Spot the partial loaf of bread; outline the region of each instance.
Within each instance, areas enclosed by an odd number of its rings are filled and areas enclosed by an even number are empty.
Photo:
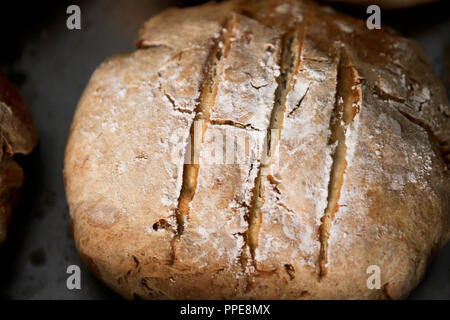
[[[18,198],[18,193],[23,183],[24,178],[23,171],[13,158],[14,154],[29,154],[37,143],[37,136],[36,131],[32,123],[25,101],[16,88],[0,73],[0,137],[1,141],[0,160],[0,243],[6,239],[7,233],[7,229],[13,208]]]
[[[66,151],[64,174],[76,246],[84,260],[103,282],[126,298],[161,299],[374,299],[403,298],[419,283],[433,254],[450,239],[448,150],[450,111],[443,87],[432,73],[420,46],[388,29],[368,30],[364,22],[306,0],[266,0],[213,3],[186,9],[170,9],[147,21],[141,30],[137,51],[107,59],[94,73],[80,101],[74,118]],[[220,164],[213,161],[223,136],[238,138],[227,145],[226,152],[243,147],[240,160]],[[380,283],[370,278],[375,269],[380,271]]]

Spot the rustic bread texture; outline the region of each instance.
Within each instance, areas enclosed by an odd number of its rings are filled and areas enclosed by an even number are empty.
[[[136,52],[110,58],[97,69],[83,95],[76,112],[67,145],[64,174],[76,245],[84,260],[103,282],[126,298],[221,299],[372,299],[403,298],[418,284],[433,253],[449,240],[449,215],[448,142],[450,135],[449,106],[442,86],[432,74],[422,49],[413,41],[402,38],[389,29],[367,31],[365,23],[309,1],[267,0],[214,3],[186,9],[170,9],[146,22],[141,32]],[[246,139],[249,151],[239,164],[211,164],[210,157],[216,134],[228,130]],[[187,142],[197,128],[201,151],[197,162],[185,164],[185,154],[191,149]],[[378,290],[368,290],[366,269],[371,265],[380,266],[382,287]],[[264,143],[268,137],[272,148],[267,160]]]
[[[31,120],[26,104],[19,91],[0,74],[0,137],[1,141],[0,160],[0,243],[6,239],[8,225],[14,205],[18,197],[18,192],[23,183],[24,176],[22,170],[13,158],[14,154],[26,154],[30,153],[36,144],[37,140],[36,132]]]

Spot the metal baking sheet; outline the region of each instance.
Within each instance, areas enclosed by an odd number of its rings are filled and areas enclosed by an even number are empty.
[[[0,299],[118,299],[119,297],[104,286],[87,270],[77,254],[71,234],[68,208],[66,203],[62,173],[64,149],[71,121],[79,98],[93,71],[104,59],[114,54],[132,51],[139,27],[145,20],[170,6],[187,6],[199,3],[198,1],[112,0],[93,0],[89,1],[60,1],[56,3],[41,1],[2,1],[0,8],[0,69],[20,88],[28,103],[39,135],[39,144],[31,156],[19,158],[26,171],[26,181],[20,203],[15,213],[7,243],[0,246]],[[444,81],[449,93],[450,71],[450,17],[444,3],[449,1],[442,1],[437,4],[406,10],[391,12],[382,11],[382,24],[392,25],[404,35],[418,40],[425,48],[436,75]],[[447,245],[435,258],[422,282],[410,295],[410,299],[450,299],[450,245]],[[82,30],[69,31],[66,26],[68,4],[77,4],[81,9]],[[66,270],[69,265],[81,266],[81,290],[68,290],[66,284],[67,277]],[[366,17],[365,8],[338,7],[354,15]]]

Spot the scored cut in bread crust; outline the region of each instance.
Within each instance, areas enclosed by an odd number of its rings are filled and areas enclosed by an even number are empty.
[[[17,202],[20,188],[23,184],[24,178],[23,170],[13,159],[14,154],[29,154],[37,143],[37,135],[27,108],[25,101],[16,88],[0,73],[0,137],[1,141],[0,160],[0,243],[6,240],[7,230],[11,216],[14,204]]]
[[[170,9],[151,19],[141,29],[137,52],[109,58],[96,70],[78,105],[67,144],[64,174],[76,245],[83,259],[102,281],[126,298],[221,299],[358,299],[403,298],[418,284],[432,255],[449,240],[449,213],[448,144],[450,133],[448,102],[441,84],[432,74],[422,49],[413,41],[402,38],[389,29],[367,30],[365,23],[309,1],[267,0],[212,3],[186,9]],[[230,132],[246,141],[249,151],[238,164],[215,164],[210,162],[216,138],[225,132]],[[381,271],[381,288],[373,291],[367,287],[367,267],[377,265]],[[189,141],[192,137],[199,142],[198,162],[185,163],[185,157],[194,157]]]

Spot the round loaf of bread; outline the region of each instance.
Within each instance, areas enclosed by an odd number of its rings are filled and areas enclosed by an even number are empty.
[[[30,117],[28,109],[24,100],[17,89],[0,73],[0,137],[1,141],[0,160],[0,243],[6,240],[7,230],[13,209],[14,204],[17,202],[20,188],[23,184],[24,180],[23,170],[13,158],[15,154],[29,154],[37,143],[37,134]]]
[[[137,51],[108,59],[96,70],[78,105],[67,144],[64,173],[75,241],[82,258],[102,281],[126,298],[165,299],[374,299],[403,298],[418,284],[432,255],[449,240],[449,208],[448,140],[450,136],[449,108],[443,87],[432,74],[423,51],[416,42],[402,38],[389,29],[367,30],[366,23],[306,0],[267,0],[213,3],[186,9],[170,9],[147,21],[141,30]]]

